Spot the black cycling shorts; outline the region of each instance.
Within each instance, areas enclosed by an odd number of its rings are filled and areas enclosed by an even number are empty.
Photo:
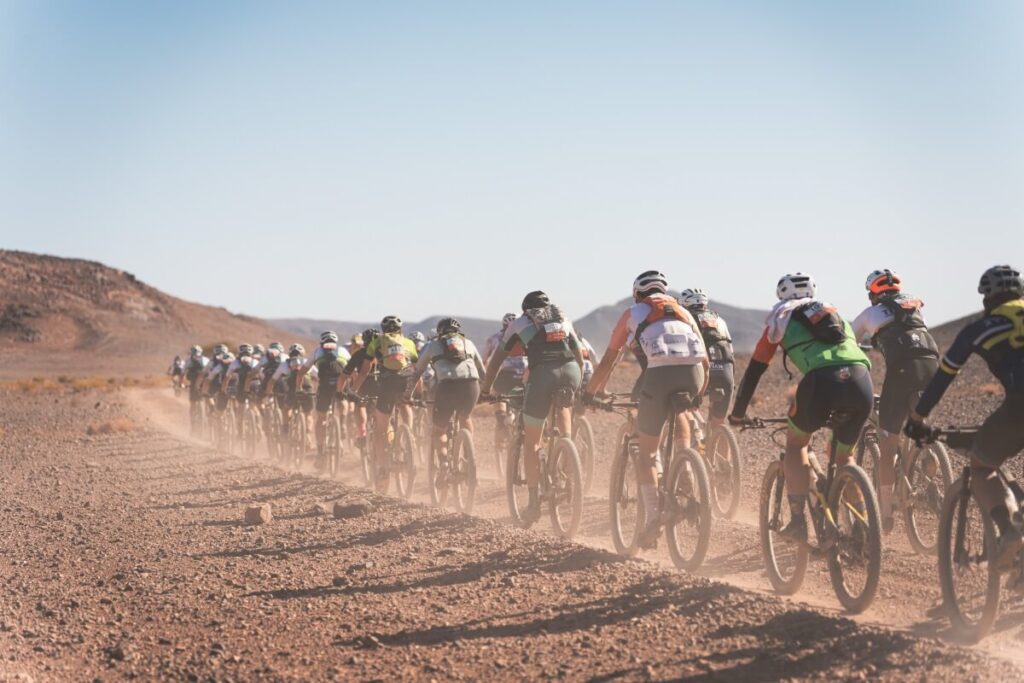
[[[1000,466],[1007,460],[1024,450],[1024,394],[1009,394],[1004,401],[983,423],[976,437],[971,454],[983,462],[995,468]]]
[[[712,362],[710,366],[707,396],[710,404],[709,413],[712,417],[725,420],[732,400],[735,386],[734,369],[733,362]]]
[[[803,377],[798,386],[795,398],[790,408],[789,419],[792,427],[805,434],[811,434],[825,426],[830,414],[835,411],[843,411],[848,416],[834,431],[835,437],[841,445],[849,447],[857,442],[862,428],[873,408],[874,399],[873,388],[869,370],[861,364],[826,366],[813,370]]]
[[[500,395],[508,394],[519,388],[523,387],[523,381],[524,373],[505,368],[500,370],[495,378],[493,386],[493,393]]]
[[[217,410],[221,411],[225,410],[228,404],[229,397],[226,393],[222,393],[218,391],[215,395],[214,399],[214,403]]]
[[[478,379],[452,379],[438,382],[435,390],[432,419],[435,427],[442,429],[446,426],[453,415],[458,415],[459,419],[464,419],[470,415],[477,403],[480,393],[480,387]]]
[[[909,360],[898,366],[887,366],[885,378],[879,399],[879,427],[890,434],[899,434],[909,416],[910,412],[917,404],[925,388],[938,368],[938,359],[928,357]]]
[[[314,394],[303,392],[291,392],[287,397],[286,404],[289,410],[298,408],[307,414],[311,412],[314,406]]]
[[[389,416],[408,389],[410,377],[394,373],[386,374],[382,373],[378,382],[376,410]]]
[[[315,399],[315,407],[318,412],[325,413],[329,410],[336,400],[337,393],[335,384],[321,384],[318,389]]]

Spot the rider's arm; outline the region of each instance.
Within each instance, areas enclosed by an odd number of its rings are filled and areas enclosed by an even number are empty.
[[[424,353],[420,354],[417,360],[413,373],[409,382],[409,389],[407,393],[409,396],[413,395],[417,384],[422,376],[428,369],[432,355],[429,348],[435,343],[432,341],[424,349]]]
[[[627,308],[620,317],[613,329],[605,354],[596,368],[593,376],[588,386],[588,393],[595,394],[603,391],[615,367],[621,358],[628,336],[628,323],[631,310]]]
[[[484,378],[486,370],[482,359],[476,347],[471,341],[466,341],[472,350],[472,358],[477,370],[478,376],[481,380]]]
[[[913,417],[920,419],[926,418],[940,401],[942,397],[972,353],[975,346],[984,343],[986,339],[1000,332],[1001,328],[990,323],[991,318],[984,318],[969,325],[960,332],[940,363],[939,368],[925,389],[914,411]]]
[[[355,378],[353,386],[355,391],[360,391],[366,379],[370,372],[375,361],[374,359],[368,356],[363,362]]]
[[[731,415],[738,418],[745,418],[746,411],[762,375],[767,369],[774,355],[779,344],[770,342],[768,338],[768,330],[766,329],[759,340],[748,366],[741,381]]]
[[[489,392],[502,365],[508,354],[504,347],[499,346],[495,349],[488,362],[485,375],[481,385],[481,392],[485,394]]]

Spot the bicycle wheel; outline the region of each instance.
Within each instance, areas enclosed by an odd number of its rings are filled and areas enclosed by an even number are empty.
[[[471,515],[474,506],[477,483],[475,456],[475,448],[472,435],[467,429],[461,429],[456,437],[451,460],[452,465],[453,489],[456,510]]]
[[[639,503],[639,493],[636,469],[636,458],[630,453],[631,441],[625,432],[620,439],[619,450],[612,459],[609,492],[609,512],[612,541],[617,553],[627,557],[634,557],[639,552],[639,536],[644,524],[644,517],[642,507]]]
[[[971,642],[977,642],[989,633],[998,615],[1000,600],[1000,575],[988,560],[996,545],[995,526],[987,512],[981,509],[960,478],[949,489],[944,499],[938,533],[938,570],[944,606],[949,615],[952,627],[957,636]]]
[[[427,481],[430,497],[432,504],[442,507],[447,503],[448,487],[447,476],[444,470],[443,458],[438,450],[434,446],[432,439],[427,464]]]
[[[507,499],[510,517],[515,524],[525,528],[521,514],[528,500],[528,491],[525,474],[524,451],[523,435],[519,432],[510,442],[507,455],[505,474]]]
[[[566,539],[574,538],[582,521],[583,507],[583,475],[578,452],[572,440],[564,436],[555,440],[548,464],[550,513],[551,521],[557,535]]]
[[[759,506],[759,532],[763,557],[770,583],[775,591],[784,595],[794,595],[803,583],[807,568],[809,553],[807,545],[794,543],[781,539],[777,535],[791,520],[791,512],[785,492],[784,477],[781,459],[770,464],[766,471],[762,482]]]
[[[368,488],[372,486],[374,482],[374,466],[372,444],[372,432],[368,431],[365,441],[360,449],[360,457],[362,481],[363,486]]]
[[[578,452],[583,475],[583,490],[584,494],[589,492],[593,482],[596,456],[594,435],[592,425],[585,416],[580,415],[573,420],[572,426],[573,440]]]
[[[506,469],[505,466],[511,444],[510,433],[510,428],[507,423],[499,423],[496,418],[494,438],[495,470],[500,478],[504,478]],[[511,413],[504,419],[509,420]]]
[[[908,503],[904,511],[904,520],[910,544],[917,553],[928,555],[935,555],[938,544],[938,530],[944,496],[952,482],[952,471],[948,454],[943,443],[933,443],[925,448],[911,447],[910,452],[907,456],[905,471]]]
[[[726,519],[733,519],[737,514],[741,497],[741,460],[738,442],[733,430],[725,425],[715,428],[709,441],[709,445],[705,450],[716,516]]]
[[[409,425],[401,424],[396,429],[392,452],[392,470],[395,478],[396,488],[399,495],[408,500],[412,496],[416,470],[416,443]]]
[[[880,484],[879,479],[879,472],[881,460],[881,452],[876,438],[873,433],[864,433],[858,442],[857,447],[856,463],[868,474],[873,487],[877,491]]]
[[[335,477],[340,470],[340,466],[342,454],[342,440],[341,427],[337,415],[331,415],[328,420],[327,427],[325,455],[327,459],[326,466],[326,470],[330,476]]]
[[[251,409],[247,409],[243,415],[241,440],[243,453],[247,458],[254,458],[255,456],[258,434],[256,421],[254,413]]]
[[[681,448],[673,457],[667,481],[665,506],[670,516],[664,529],[670,556],[676,567],[690,571],[698,569],[704,561],[710,541],[712,513],[711,508],[711,489],[703,459],[699,453],[691,448]]]
[[[833,513],[836,535],[835,542],[828,554],[828,567],[832,584],[838,598],[843,607],[853,613],[863,612],[872,602],[876,594],[880,575],[882,548],[880,514],[876,497],[866,472],[854,463],[837,469],[828,498],[828,504]],[[863,509],[857,508],[859,500],[863,500]]]
[[[290,454],[291,466],[297,469],[302,467],[305,455],[307,432],[307,425],[304,413],[299,408],[292,411],[290,430],[289,428]]]

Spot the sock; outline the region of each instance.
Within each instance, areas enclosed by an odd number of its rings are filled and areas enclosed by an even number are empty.
[[[879,486],[879,499],[880,511],[883,518],[888,518],[892,516],[893,512],[892,506],[895,484],[883,484]]]
[[[805,507],[807,500],[807,496],[802,494],[792,494],[787,496],[791,510],[791,515],[792,519],[803,519],[805,514]]]
[[[644,507],[646,523],[649,524],[653,521],[658,519],[658,494],[656,485],[652,484],[639,484],[639,494],[640,502]]]

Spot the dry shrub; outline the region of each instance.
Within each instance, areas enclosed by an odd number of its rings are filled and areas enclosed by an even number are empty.
[[[72,387],[76,390],[80,391],[94,389],[108,389],[111,385],[107,380],[101,377],[86,377],[84,378],[76,378],[72,383]]]
[[[989,383],[984,383],[979,386],[981,393],[990,397],[1000,397],[1003,393],[1003,387],[997,383],[991,382]]]
[[[89,425],[86,430],[87,435],[121,433],[132,432],[135,428],[135,424],[129,419],[120,417],[102,422]]]

